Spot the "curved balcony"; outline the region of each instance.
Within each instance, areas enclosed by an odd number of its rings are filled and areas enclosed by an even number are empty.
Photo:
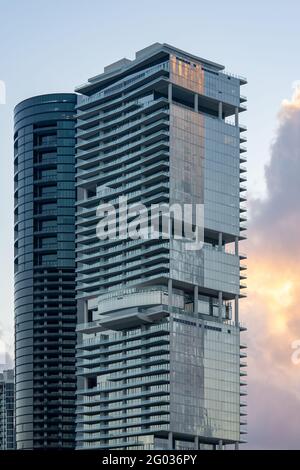
[[[89,127],[77,132],[76,137],[85,139],[92,136],[101,130],[109,129],[113,126],[124,122],[129,121],[133,118],[137,118],[141,113],[151,113],[152,110],[158,108],[165,108],[168,102],[167,98],[160,98],[158,99],[152,99],[145,103],[138,100],[121,106],[109,112],[105,113],[100,113],[98,116],[98,124]],[[120,114],[120,116],[114,119],[109,120],[109,116],[114,117]],[[127,111],[133,107],[136,108],[130,112],[125,112]],[[77,127],[83,127],[79,123]]]
[[[150,172],[155,170],[157,167],[161,166],[169,168],[168,161],[167,162],[168,156],[167,152],[160,151],[155,154],[148,157],[141,157],[128,165],[126,160],[126,168],[122,165],[110,170],[109,173],[103,171],[103,164],[93,166],[88,169],[78,171],[76,176],[85,182],[95,181],[95,177],[97,184],[107,184],[111,180],[114,184],[129,180],[137,175],[141,176],[141,166],[143,166],[144,175],[146,175]]]
[[[143,83],[147,79],[154,76],[158,73],[164,72],[168,77],[169,67],[169,61],[153,66],[144,71],[133,74],[129,77],[125,78],[117,82],[112,86],[94,94],[90,97],[81,97],[78,104],[76,108],[81,109],[89,106],[94,103],[101,102],[101,100],[113,95],[114,94],[122,92],[125,89],[129,89],[133,86],[140,82]]]
[[[119,104],[121,107],[124,101],[128,101],[132,102],[137,101],[139,105],[138,98],[144,97],[147,92],[153,93],[154,89],[162,84],[167,84],[168,78],[165,76],[160,76],[157,78],[155,78],[147,83],[131,91],[124,93],[120,96],[114,99],[97,104],[93,106],[91,103],[86,110],[80,110],[80,105],[77,111],[77,119],[82,120],[86,120],[88,119],[100,111],[110,110],[113,112]]]
[[[108,140],[107,145],[114,137],[114,142],[122,138],[123,133],[125,137],[129,137],[133,134],[138,131],[140,126],[145,126],[164,121],[168,124],[166,118],[169,113],[168,109],[159,109],[154,112],[147,115],[139,119],[120,126],[113,130],[107,133],[103,133],[103,127],[99,125],[98,130],[99,135],[95,135],[95,137],[86,137],[83,133],[80,138],[83,142],[79,142],[76,146],[77,149],[84,149],[88,148],[92,145],[97,142],[104,142]],[[112,126],[111,122],[110,125],[106,124],[108,129]],[[146,129],[148,127],[143,127]]]

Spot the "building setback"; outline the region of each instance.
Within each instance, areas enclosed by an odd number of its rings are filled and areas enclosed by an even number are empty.
[[[103,74],[92,78],[84,85],[78,88],[76,164],[77,208],[76,224],[77,298],[78,315],[76,445],[78,449],[193,449],[213,448],[243,442],[245,432],[245,361],[245,345],[240,341],[239,300],[243,295],[245,265],[240,261],[246,257],[239,250],[239,241],[245,238],[245,184],[246,178],[244,136],[245,127],[239,123],[239,113],[245,110],[245,99],[240,93],[240,88],[247,80],[225,73],[223,66],[194,56],[166,44],[157,43],[136,53],[136,60],[123,59],[105,68]],[[141,203],[148,207],[155,203],[204,205],[204,247],[196,251],[188,251],[181,240],[120,238],[102,240],[97,237],[97,207],[104,202],[113,205],[119,218],[119,196],[127,197],[128,204]]]
[[[75,345],[76,339],[75,262],[75,228],[75,170],[74,166],[75,130],[74,112],[76,101],[76,94],[51,94],[31,98],[21,102],[15,108],[14,160],[15,168],[15,364],[16,380],[16,440],[18,449],[61,448],[74,448],[75,424]]]
[[[0,373],[0,450],[11,450],[15,449],[15,428],[14,411],[15,395],[14,374],[14,370],[12,369],[10,370],[6,370]]]

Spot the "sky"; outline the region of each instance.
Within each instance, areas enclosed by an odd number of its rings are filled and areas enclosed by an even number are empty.
[[[248,128],[248,175],[249,221],[248,240],[241,249],[248,252],[248,299],[241,302],[242,321],[249,327],[244,339],[248,342],[249,365],[248,378],[249,387],[248,448],[300,448],[300,364],[292,360],[293,348],[300,337],[300,311],[298,305],[300,293],[299,258],[300,217],[299,212],[300,172],[300,94],[295,85],[300,80],[299,33],[300,4],[297,0],[281,2],[252,0],[248,2],[232,0],[211,2],[199,0],[170,0],[145,2],[133,0],[104,2],[100,0],[53,0],[48,2],[39,0],[0,0],[0,88],[4,81],[6,89],[6,104],[0,104],[0,221],[0,363],[2,355],[1,345],[6,344],[8,353],[13,354],[13,156],[12,148],[13,130],[13,108],[21,100],[33,95],[55,92],[69,92],[89,78],[102,72],[104,66],[124,57],[133,58],[135,51],[155,42],[165,42],[200,56],[225,65],[227,71],[248,77],[248,84],[241,90],[248,98],[248,110],[240,119]]]

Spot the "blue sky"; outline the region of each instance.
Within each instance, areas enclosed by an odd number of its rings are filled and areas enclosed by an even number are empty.
[[[275,135],[277,114],[283,99],[291,96],[293,83],[300,79],[299,40],[300,3],[295,0],[281,2],[252,0],[248,2],[234,1],[170,0],[145,2],[132,0],[113,0],[106,2],[99,0],[55,0],[49,1],[25,0],[0,0],[0,80],[5,81],[7,93],[7,105],[0,105],[0,186],[1,190],[0,207],[1,224],[0,237],[0,328],[4,328],[8,342],[12,345],[13,319],[13,268],[12,264],[13,248],[13,156],[12,151],[13,107],[21,100],[33,95],[59,91],[73,91],[74,87],[86,81],[88,77],[101,73],[104,66],[125,56],[132,59],[136,51],[154,42],[166,42],[190,52],[226,65],[227,71],[248,77],[248,83],[241,92],[248,96],[248,112],[241,116],[241,122],[248,124],[248,185],[250,195],[265,197],[264,166],[270,157],[270,147]]]

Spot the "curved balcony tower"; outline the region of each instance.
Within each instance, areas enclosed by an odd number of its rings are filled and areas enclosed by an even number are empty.
[[[51,94],[34,97],[21,102],[15,108],[14,158],[15,172],[15,318],[16,402],[16,440],[18,449],[65,448],[74,448],[75,422],[75,347],[76,339],[75,262],[75,156],[75,116],[76,94]]]
[[[165,44],[157,43],[136,53],[135,60],[123,59],[105,68],[104,73],[92,78],[78,89],[76,136],[76,181],[77,189],[76,242],[78,317],[77,371],[78,375],[76,441],[77,449],[202,449],[236,445],[244,441],[245,427],[245,382],[240,377],[246,374],[240,340],[239,301],[244,295],[245,266],[239,262],[246,257],[239,252],[239,242],[245,238],[245,196],[246,167],[244,127],[239,123],[239,116],[245,109],[245,99],[239,92],[246,80],[225,72],[223,66]],[[141,204],[149,211],[154,204],[190,205],[204,209],[202,246],[194,250],[186,249],[185,241],[169,238],[98,237],[99,205],[108,204],[115,208],[117,226],[121,226],[124,214],[120,196],[126,199],[128,205]]]

